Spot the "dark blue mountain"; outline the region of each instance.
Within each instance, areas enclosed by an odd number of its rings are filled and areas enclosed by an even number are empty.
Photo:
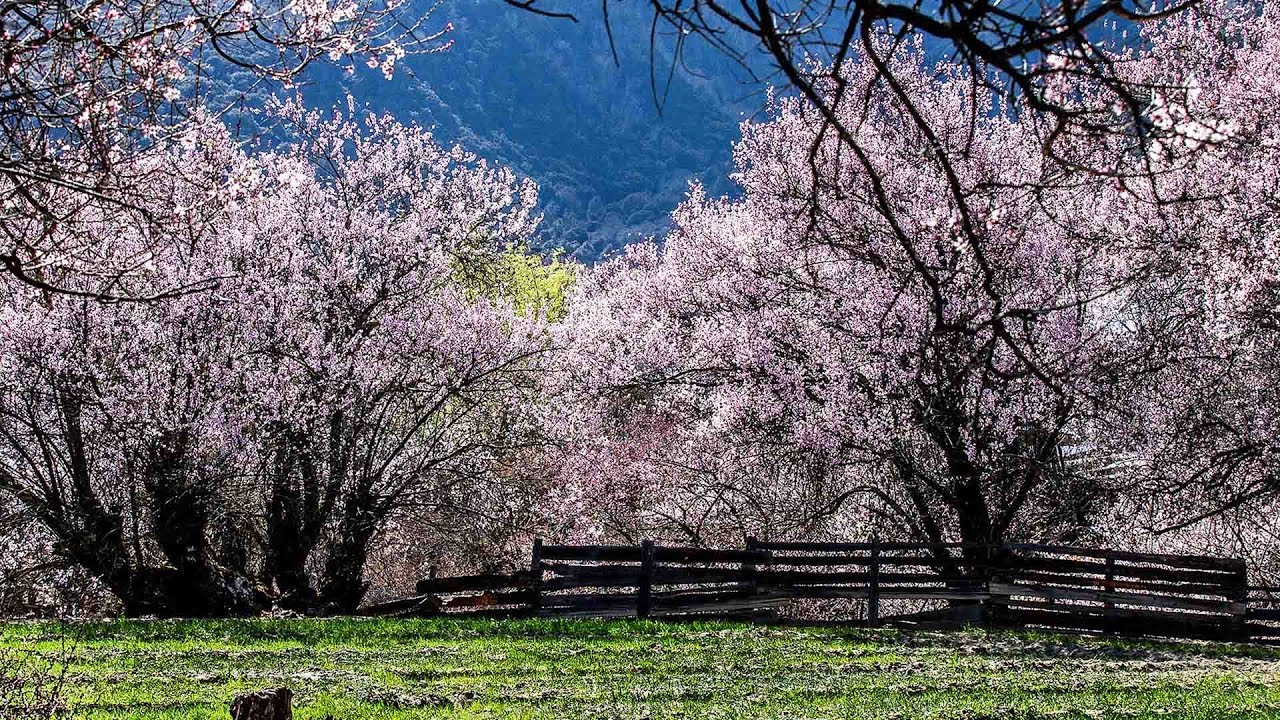
[[[449,0],[431,18],[439,26],[452,21],[454,45],[448,52],[408,57],[391,81],[359,64],[353,74],[326,64],[310,70],[303,94],[308,103],[322,108],[342,103],[348,90],[363,107],[432,128],[443,143],[457,143],[485,158],[507,165],[538,182],[544,211],[543,243],[565,249],[588,261],[639,236],[659,233],[694,178],[702,181],[714,193],[729,192],[730,155],[740,120],[759,110],[764,98],[760,88],[731,60],[705,46],[689,46],[683,66],[667,78],[673,52],[670,38],[659,36],[651,68],[648,13],[643,4],[610,4],[618,59],[616,66],[599,8],[583,13],[577,23],[537,16],[494,0]],[[650,70],[655,77],[662,108],[655,102]]]

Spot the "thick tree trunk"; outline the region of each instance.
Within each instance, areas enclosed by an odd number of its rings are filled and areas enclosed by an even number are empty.
[[[265,597],[240,568],[228,568],[215,561],[207,537],[213,494],[187,471],[188,438],[182,430],[164,434],[150,445],[140,465],[149,504],[154,539],[168,563],[160,567],[129,551],[134,545],[126,542],[126,529],[120,513],[106,509],[92,486],[78,401],[71,392],[61,394],[66,448],[71,470],[70,504],[57,497],[45,498],[37,512],[59,539],[59,552],[99,577],[119,598],[129,616],[201,617],[251,614],[265,607]]]
[[[367,489],[362,489],[348,497],[338,535],[334,542],[325,565],[320,594],[320,604],[343,613],[356,612],[369,586],[364,579],[364,568],[368,555],[370,543],[385,517],[385,511]]]
[[[190,441],[185,429],[162,434],[149,448],[143,470],[143,483],[150,499],[154,537],[169,565],[161,573],[163,592],[167,597],[166,616],[215,617],[253,614],[267,607],[267,598],[243,567],[229,567],[219,563],[210,544],[211,520],[218,499],[206,480],[193,471],[189,462]]]
[[[277,587],[279,595],[277,601],[281,606],[299,611],[311,608],[317,598],[305,565],[318,540],[319,531],[323,524],[318,505],[318,484],[306,434],[283,424],[277,431],[273,452],[270,495],[268,503],[266,571]]]

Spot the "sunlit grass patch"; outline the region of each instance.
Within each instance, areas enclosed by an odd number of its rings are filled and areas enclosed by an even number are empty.
[[[236,692],[285,685],[295,689],[297,718],[348,720],[375,718],[926,718],[944,720],[991,718],[1280,718],[1280,651],[1272,648],[1201,643],[1135,642],[1031,633],[909,633],[841,627],[773,627],[720,623],[669,624],[634,621],[511,621],[346,619],[325,620],[127,621],[76,624],[16,623],[0,625],[0,648],[22,648],[36,658],[69,656],[67,699],[78,717],[196,718],[227,717],[227,704]]]

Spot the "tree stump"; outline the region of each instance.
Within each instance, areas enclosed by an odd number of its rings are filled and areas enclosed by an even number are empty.
[[[291,700],[293,695],[291,690],[284,687],[274,689],[236,695],[230,706],[231,720],[292,720]]]

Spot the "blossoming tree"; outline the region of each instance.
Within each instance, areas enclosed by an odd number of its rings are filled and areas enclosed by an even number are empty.
[[[1136,383],[1149,375],[1163,350],[1153,320],[1139,310],[1153,292],[1153,272],[1141,243],[1116,239],[1132,207],[1109,182],[1037,183],[1057,165],[1042,154],[1036,124],[1019,120],[1020,108],[995,105],[971,92],[962,68],[925,69],[918,50],[906,48],[893,59],[911,107],[880,85],[880,71],[873,63],[853,61],[841,73],[868,103],[845,118],[865,156],[824,132],[824,118],[805,99],[778,99],[768,122],[746,125],[736,156],[742,199],[712,201],[695,190],[674,217],[676,228],[660,247],[637,247],[584,283],[565,330],[581,386],[594,424],[575,435],[589,459],[602,452],[593,438],[607,438],[604,452],[625,471],[593,459],[565,464],[581,470],[582,485],[616,500],[647,493],[682,532],[718,521],[736,531],[776,534],[814,532],[845,503],[886,531],[935,542],[998,543],[1014,536],[1077,537],[1108,494],[1098,480],[1072,470],[1063,449],[1106,431]],[[608,489],[625,478],[677,484],[684,492]],[[926,159],[937,152],[949,155],[958,174],[951,179],[930,171]],[[951,188],[961,183],[971,228],[965,230]],[[783,513],[767,510],[783,488],[792,499]],[[924,113],[933,133],[921,131],[911,114]],[[970,232],[978,232],[984,252],[971,252]]]
[[[533,187],[456,149],[441,149],[426,132],[384,119],[326,119],[288,107],[300,140],[284,151],[247,158],[228,151],[226,194],[212,231],[184,264],[223,279],[212,289],[153,304],[112,304],[6,286],[0,489],[21,502],[57,537],[60,554],[98,575],[134,614],[205,615],[251,612],[275,603],[299,609],[355,609],[365,592],[362,571],[372,540],[396,511],[471,477],[525,437],[519,398],[528,391],[547,345],[542,313],[468,288],[464,274],[526,242],[535,225]]]

